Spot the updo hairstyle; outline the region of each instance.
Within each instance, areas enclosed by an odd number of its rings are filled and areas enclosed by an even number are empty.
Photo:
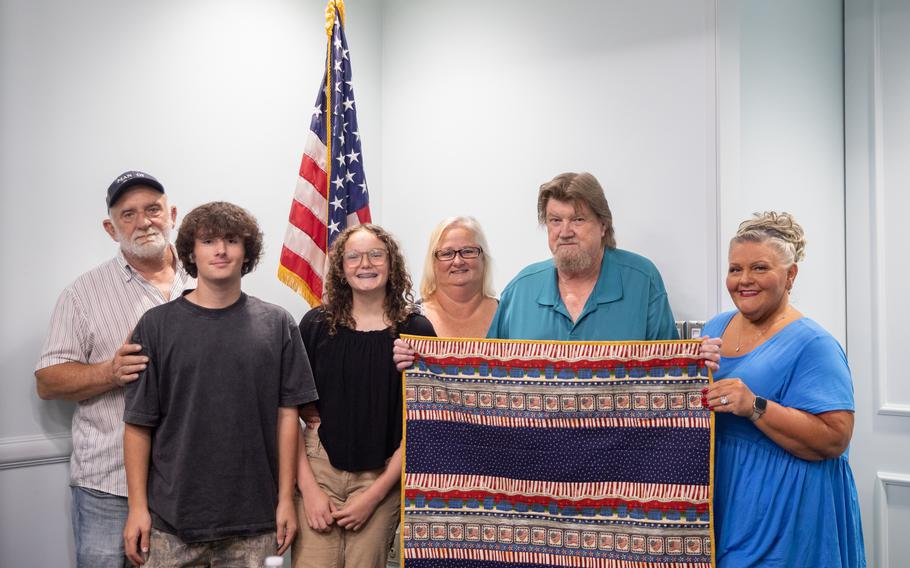
[[[804,259],[806,242],[803,229],[795,220],[792,215],[786,212],[765,211],[761,213],[754,213],[753,218],[745,221],[740,224],[736,234],[731,240],[731,246],[735,243],[753,242],[758,243],[768,243],[778,250],[785,263],[788,267]]]

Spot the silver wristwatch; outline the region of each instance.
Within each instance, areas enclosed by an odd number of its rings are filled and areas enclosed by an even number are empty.
[[[755,396],[753,404],[753,412],[750,418],[751,421],[755,422],[765,413],[767,409],[767,405],[768,401],[764,398],[759,396]]]

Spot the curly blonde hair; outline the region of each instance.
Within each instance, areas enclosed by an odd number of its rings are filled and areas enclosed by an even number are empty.
[[[384,306],[387,319],[391,322],[389,330],[392,335],[396,334],[397,326],[405,321],[409,315],[417,311],[412,292],[412,284],[400,247],[392,235],[379,226],[372,224],[362,224],[345,230],[337,237],[330,249],[328,273],[326,278],[323,307],[330,335],[336,335],[338,324],[355,330],[356,323],[352,315],[353,294],[345,276],[343,262],[345,244],[356,231],[367,231],[382,241],[388,252],[389,277],[386,285]]]
[[[765,211],[761,213],[754,213],[752,218],[741,223],[735,236],[731,239],[730,244],[747,242],[768,243],[778,250],[786,264],[790,266],[802,260],[805,256],[806,241],[803,228],[799,225],[791,214],[786,212]]]

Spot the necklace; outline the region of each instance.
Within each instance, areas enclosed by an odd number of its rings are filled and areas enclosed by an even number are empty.
[[[760,340],[767,332],[786,317],[789,311],[789,306],[784,312],[763,329],[761,329],[759,334],[756,335],[748,341],[753,344]],[[743,326],[740,325],[735,352],[740,352],[742,345],[742,336]],[[745,319],[743,316],[743,322]]]

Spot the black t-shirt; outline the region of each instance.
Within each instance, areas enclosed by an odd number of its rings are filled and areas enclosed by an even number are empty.
[[[402,434],[402,401],[401,372],[396,370],[392,357],[393,342],[400,333],[429,336],[436,336],[430,320],[418,314],[412,314],[397,327],[395,336],[389,330],[359,331],[343,326],[336,326],[336,334],[330,336],[324,318],[324,310],[320,307],[312,310],[303,317],[299,327],[315,378],[319,399],[317,403],[321,421],[318,432],[331,464],[338,469],[354,472],[381,468],[400,445]]]
[[[277,420],[279,407],[295,407],[317,399],[311,370],[294,320],[284,309],[243,294],[237,302],[224,309],[206,309],[182,298],[148,310],[137,324],[132,339],[150,359],[146,370],[126,388],[125,422],[153,428],[148,484],[148,499],[154,527],[176,535],[188,543],[259,534],[275,530],[278,481]]]

